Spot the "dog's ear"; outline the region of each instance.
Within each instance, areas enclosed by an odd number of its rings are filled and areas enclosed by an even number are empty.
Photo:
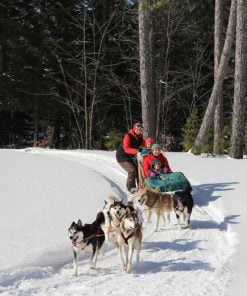
[[[71,224],[70,228],[75,226],[77,224],[73,221]]]
[[[82,226],[82,223],[80,219],[78,219],[78,223],[77,221],[78,226]]]
[[[105,209],[107,204],[109,203],[105,200],[104,199],[104,204],[103,209]]]
[[[130,215],[130,208],[128,207],[126,207],[125,212],[126,217],[127,216]]]

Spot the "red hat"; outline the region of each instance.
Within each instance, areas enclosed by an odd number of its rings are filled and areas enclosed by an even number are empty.
[[[145,145],[147,145],[149,143],[153,144],[154,143],[154,139],[151,137],[149,137],[145,139]]]

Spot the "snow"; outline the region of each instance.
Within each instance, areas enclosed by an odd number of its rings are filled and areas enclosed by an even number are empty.
[[[89,254],[81,254],[78,270],[78,277],[73,277],[72,247],[66,231],[72,222],[81,219],[83,223],[91,223],[95,219],[97,211],[101,210],[108,195],[112,194],[126,200],[128,196],[125,186],[126,174],[115,160],[115,152],[78,150],[52,150],[27,148],[22,150],[0,150],[0,199],[1,203],[0,212],[0,294],[5,295],[133,295],[153,296],[157,295],[190,296],[211,295],[234,295],[241,296],[246,294],[247,283],[245,279],[247,268],[246,260],[247,218],[245,183],[247,179],[246,166],[247,159],[236,160],[225,157],[217,157],[195,156],[189,153],[166,153],[173,171],[182,171],[193,184],[193,196],[195,203],[191,218],[191,228],[178,230],[174,213],[170,225],[160,225],[159,232],[154,232],[155,215],[152,219],[152,225],[144,223],[142,248],[140,262],[136,264],[134,255],[132,273],[128,274],[122,270],[116,247],[108,243],[104,244],[103,252],[99,256],[96,269],[89,269]]]

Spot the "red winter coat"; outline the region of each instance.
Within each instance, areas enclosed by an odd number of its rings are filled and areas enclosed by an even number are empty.
[[[146,146],[145,145],[145,140],[143,140],[142,138],[142,134],[141,136],[136,135],[134,131],[134,129],[130,129],[132,130],[129,130],[128,134],[126,134],[125,135],[123,138],[123,147],[124,151],[128,154],[136,155],[137,153],[137,149],[131,145],[131,141],[129,135],[127,135],[130,134],[136,139],[137,142],[140,139],[142,139],[142,140],[141,145],[137,148],[142,147]]]
[[[152,161],[155,160],[159,160],[161,163],[162,170],[164,167],[167,168],[170,172],[172,171],[169,165],[167,158],[160,154],[157,157],[152,154],[152,153],[144,157],[143,164],[143,168],[145,177],[148,177],[149,175],[149,171],[152,167]]]
[[[129,132],[124,135],[121,145],[117,148],[116,157],[118,162],[130,161],[137,153],[139,147],[144,147],[145,143],[141,134],[139,137],[134,131],[136,129],[132,128],[134,129],[130,129]]]

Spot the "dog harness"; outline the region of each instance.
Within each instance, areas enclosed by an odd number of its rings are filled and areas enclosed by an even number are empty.
[[[139,237],[141,230],[140,226],[139,226],[135,229],[134,230],[134,231],[130,233],[126,238],[121,230],[120,232],[121,234],[121,236],[123,239],[126,245],[128,245],[128,240],[136,234],[137,236],[138,237]]]

